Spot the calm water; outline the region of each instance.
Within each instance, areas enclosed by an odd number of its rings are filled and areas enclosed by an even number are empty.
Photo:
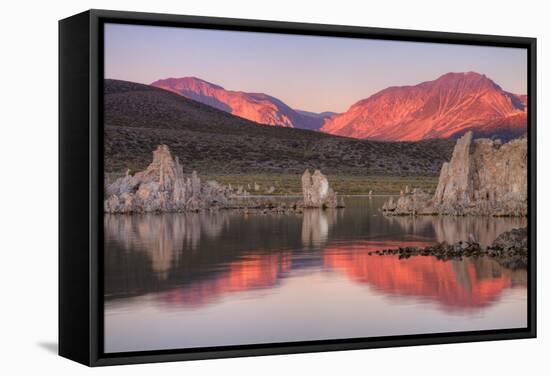
[[[523,327],[527,325],[526,271],[510,271],[487,259],[442,262],[432,257],[416,257],[400,261],[396,256],[368,256],[368,251],[405,245],[422,246],[441,241],[453,242],[466,239],[471,232],[482,244],[489,244],[500,233],[526,224],[524,219],[500,218],[453,218],[449,217],[385,218],[377,210],[386,198],[368,198],[347,198],[345,209],[329,211],[310,210],[301,215],[249,215],[233,212],[123,216],[105,215],[105,352],[114,352],[343,338]]]

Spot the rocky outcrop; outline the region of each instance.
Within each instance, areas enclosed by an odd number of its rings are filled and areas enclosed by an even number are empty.
[[[426,203],[430,201],[432,196],[420,189],[416,188],[409,192],[401,193],[397,200],[391,197],[383,204],[382,208],[383,212],[395,214],[401,213],[413,215],[418,214],[426,214]]]
[[[173,159],[169,149],[166,145],[160,145],[153,153],[153,161],[145,170],[131,175],[127,170],[126,175],[116,180],[105,188],[104,212],[116,214],[129,213],[172,212],[184,212],[217,209],[227,209],[240,210],[248,214],[302,214],[305,206],[302,202],[287,202],[275,199],[264,200],[260,198],[253,197],[240,185],[233,188],[230,184],[226,186],[214,181],[201,182],[196,172],[186,177],[177,157]],[[329,188],[326,178],[317,170],[308,180],[308,187],[304,192],[308,192],[307,207],[337,207],[336,194]],[[272,194],[276,188],[270,186],[265,193]]]
[[[127,172],[125,176],[118,179],[105,188],[105,193],[107,198],[104,202],[104,212],[109,213],[175,212],[186,211],[197,211],[203,209],[226,204],[231,193],[229,189],[212,180],[203,184],[195,171],[189,178],[184,176],[182,167],[179,163],[178,158],[173,159],[168,147],[161,144],[153,153],[153,161],[145,170],[131,175]]]
[[[312,174],[306,169],[301,179],[302,183],[303,199],[303,207],[308,208],[334,208],[339,206],[337,200],[337,195],[330,187],[327,178],[318,169]]]
[[[458,140],[451,161],[443,164],[438,185],[433,200],[433,205],[437,212],[448,214],[481,214],[523,216],[527,215],[527,138],[515,139],[503,145],[497,140],[483,139],[472,141],[472,133],[469,132]]]
[[[527,139],[523,137],[503,144],[498,140],[481,139],[473,140],[472,133],[468,132],[458,140],[454,149],[451,161],[443,164],[435,194],[431,197],[423,192],[416,190],[409,194],[402,195],[396,202],[391,198],[382,208],[384,213],[392,215],[436,214],[455,215],[527,216]]]
[[[524,227],[505,232],[498,236],[493,243],[487,250],[489,255],[495,258],[504,266],[512,269],[523,268],[527,267],[528,263],[528,235],[527,228]]]

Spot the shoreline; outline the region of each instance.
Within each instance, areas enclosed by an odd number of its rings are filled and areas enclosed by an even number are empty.
[[[230,198],[240,199],[261,198],[296,198],[300,199],[304,196],[297,194],[295,195],[258,195],[238,196],[234,196]],[[338,197],[357,197],[361,198],[366,197],[364,198],[373,197],[382,197],[399,196],[399,194],[370,194],[372,195],[366,194],[340,194],[339,195],[337,191]]]

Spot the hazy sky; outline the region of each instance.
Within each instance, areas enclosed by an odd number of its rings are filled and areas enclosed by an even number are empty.
[[[105,29],[105,77],[148,84],[161,78],[195,76],[232,90],[266,93],[282,100],[293,108],[317,112],[328,111],[343,112],[355,102],[389,86],[413,85],[436,78],[445,73],[474,71],[485,74],[507,91],[524,95],[527,89],[527,53],[524,49],[356,39],[346,38],[273,34],[130,25],[106,24]]]

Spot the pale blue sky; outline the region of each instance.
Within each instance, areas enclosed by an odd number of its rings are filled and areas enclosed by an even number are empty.
[[[294,108],[317,112],[326,111],[343,112],[355,102],[389,86],[413,85],[436,78],[446,73],[472,71],[485,74],[505,90],[520,94],[527,93],[527,53],[525,49],[374,40],[211,30],[133,25],[107,24],[105,28],[105,77],[148,84],[161,78],[195,76],[232,90],[267,93],[280,99]]]

